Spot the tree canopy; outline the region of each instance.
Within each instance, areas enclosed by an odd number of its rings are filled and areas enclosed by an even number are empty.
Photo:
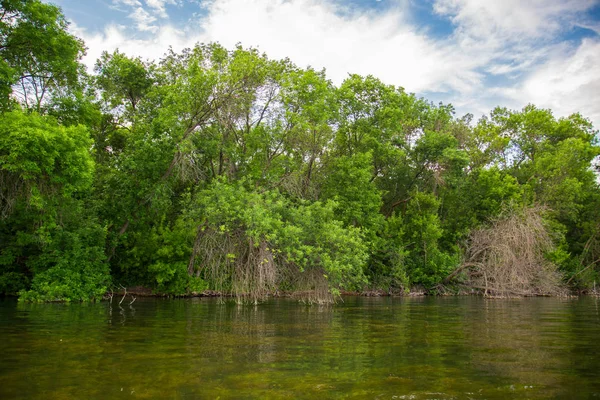
[[[556,283],[588,291],[600,276],[600,189],[593,165],[600,152],[597,130],[580,114],[557,119],[551,111],[530,105],[520,110],[497,108],[476,122],[472,116],[457,117],[451,104],[434,104],[371,76],[351,75],[337,87],[320,71],[296,66],[289,60],[273,60],[251,48],[227,49],[216,43],[200,44],[179,53],[171,51],[159,60],[143,60],[119,52],[103,53],[89,77],[79,62],[84,50],[83,42],[72,35],[59,8],[33,0],[1,0],[0,33],[0,292],[35,301],[99,299],[109,289],[141,284],[161,294],[182,295],[212,290],[254,301],[285,291],[312,302],[330,301],[342,291],[429,292],[460,290],[461,285],[481,286],[483,268],[474,269],[466,264],[483,261],[472,245],[500,236],[492,229],[510,226],[543,227],[543,234],[519,230],[536,246],[535,259]],[[487,250],[485,261],[500,253]],[[496,239],[498,246],[513,242]]]

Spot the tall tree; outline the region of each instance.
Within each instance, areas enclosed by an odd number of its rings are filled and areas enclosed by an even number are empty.
[[[0,5],[0,55],[0,106],[4,108],[10,107],[11,99],[16,100],[27,108],[39,111],[53,91],[60,88],[77,85],[82,69],[79,61],[84,53],[84,46],[82,41],[67,32],[68,24],[59,8],[53,5],[43,3],[39,0],[1,0]]]

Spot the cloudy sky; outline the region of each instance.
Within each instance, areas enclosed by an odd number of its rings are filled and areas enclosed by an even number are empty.
[[[350,73],[371,74],[390,84],[397,85],[435,102],[453,103],[459,115],[470,112],[478,117],[499,105],[518,110],[529,102],[553,110],[558,117],[580,112],[593,121],[596,128],[600,128],[600,0],[50,0],[62,8],[75,34],[85,40],[88,50],[85,63],[91,67],[102,51],[118,49],[128,54],[150,59],[159,59],[170,45],[177,51],[200,42],[216,41],[231,49],[236,43],[258,48],[273,58],[288,57],[298,65],[326,69],[328,77],[338,84]]]

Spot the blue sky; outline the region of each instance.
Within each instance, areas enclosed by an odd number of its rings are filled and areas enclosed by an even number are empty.
[[[62,8],[75,34],[85,40],[89,53],[83,61],[91,67],[102,51],[118,49],[128,54],[158,60],[171,45],[177,51],[200,42],[217,41],[231,49],[236,43],[259,48],[273,58],[288,57],[298,65],[326,69],[329,78],[338,84],[350,73],[371,74],[390,84],[397,85],[435,102],[453,103],[459,115],[469,112],[478,117],[498,105],[519,109],[529,103],[552,109],[557,117],[579,112],[593,121],[596,128],[600,128],[600,0],[263,0],[51,0]]]

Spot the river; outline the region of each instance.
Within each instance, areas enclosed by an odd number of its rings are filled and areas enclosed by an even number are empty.
[[[212,298],[176,299],[138,298],[131,306],[127,298],[120,308],[118,301],[89,304],[22,304],[10,299],[0,300],[0,399],[244,399],[249,398],[302,399],[350,398],[363,399],[419,399],[600,398],[600,299],[587,297],[566,299],[534,298],[504,300],[463,297],[381,298],[347,297],[337,305],[325,307],[302,305],[290,299],[275,299],[257,306],[222,304]]]

